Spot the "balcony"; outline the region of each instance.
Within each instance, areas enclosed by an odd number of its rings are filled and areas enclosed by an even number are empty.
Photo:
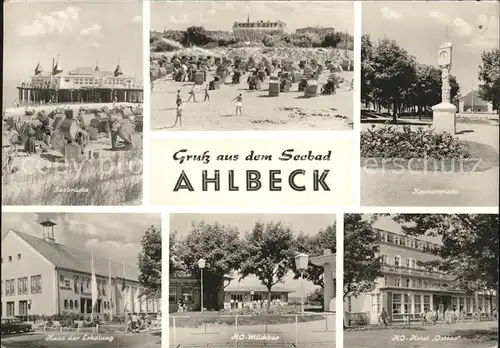
[[[425,270],[423,269],[415,269],[402,266],[389,265],[385,264],[382,267],[382,272],[384,273],[395,274],[404,276],[408,275],[409,276],[414,276],[433,279],[438,279],[447,281],[451,281],[455,279],[455,276],[447,274],[442,272]]]

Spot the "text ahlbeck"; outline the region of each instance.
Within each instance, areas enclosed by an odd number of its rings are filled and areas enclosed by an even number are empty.
[[[201,177],[201,190],[204,192],[209,191],[208,184],[212,184],[212,191],[216,192],[220,191],[221,183],[220,170],[214,170],[212,175],[209,176],[208,170],[202,170]],[[262,189],[263,185],[261,172],[257,170],[246,170],[245,180],[246,186],[246,191],[258,191]],[[313,170],[311,181],[313,191],[331,191],[326,182],[329,170]],[[288,174],[288,185],[294,191],[306,191],[306,185],[297,183],[297,177],[304,176],[309,173],[304,169],[295,169]],[[282,191],[282,184],[281,170],[269,170],[268,183],[270,192]],[[182,190],[195,191],[194,187],[185,171],[182,171],[172,191],[176,192]],[[228,170],[227,183],[228,191],[240,191],[240,187],[235,182],[235,170]]]

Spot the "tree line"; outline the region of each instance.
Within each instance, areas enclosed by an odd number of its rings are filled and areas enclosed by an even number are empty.
[[[276,34],[270,33],[261,38],[253,40],[262,44],[267,47],[291,46],[294,47],[312,47],[335,48],[353,50],[354,37],[344,32],[338,31],[323,34],[313,33],[292,33]],[[184,47],[197,46],[203,47],[212,46],[224,47],[238,44],[241,41],[248,41],[246,40],[239,40],[231,31],[211,31],[206,29],[202,26],[192,26],[184,30],[166,30],[163,32],[153,32],[150,36],[150,44],[156,43],[154,48],[158,51],[162,50],[161,42],[157,42],[162,38],[169,39],[181,43]]]
[[[205,294],[219,294],[229,283],[224,285],[224,276],[237,273],[240,277],[236,282],[252,275],[256,276],[267,290],[268,309],[271,303],[271,292],[274,286],[283,282],[284,277],[292,270],[296,279],[300,277],[300,271],[296,269],[294,256],[302,252],[312,256],[322,255],[325,249],[330,249],[334,254],[336,249],[336,236],[334,223],[312,236],[302,233],[295,235],[292,228],[280,221],[266,223],[256,222],[251,230],[243,234],[235,227],[218,223],[208,224],[202,221],[193,223],[190,231],[181,239],[176,231],[170,234],[170,254],[169,269],[170,277],[176,277],[187,276],[199,278],[200,272],[197,262],[201,257],[207,262],[203,273]],[[303,278],[322,288],[324,287],[323,268],[309,263],[308,267]],[[211,304],[206,302],[207,306],[215,307],[217,302]]]

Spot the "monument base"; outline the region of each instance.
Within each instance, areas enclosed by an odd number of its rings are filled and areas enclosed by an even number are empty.
[[[432,107],[433,113],[433,125],[436,132],[447,132],[452,134],[456,134],[456,114],[457,110],[456,106],[450,103],[441,103]]]

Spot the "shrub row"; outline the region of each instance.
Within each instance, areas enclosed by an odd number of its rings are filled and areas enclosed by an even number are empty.
[[[470,156],[467,146],[456,137],[451,134],[446,132],[440,133],[436,133],[431,129],[424,130],[421,126],[415,131],[411,130],[410,126],[404,126],[401,131],[392,126],[386,126],[361,132],[361,158],[397,158],[404,159],[427,158],[439,159],[458,158],[467,158]]]

